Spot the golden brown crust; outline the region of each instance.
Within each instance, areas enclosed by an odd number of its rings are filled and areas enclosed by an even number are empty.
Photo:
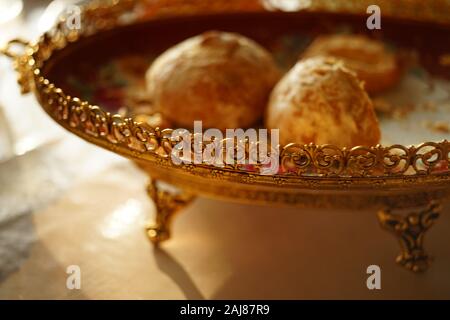
[[[377,93],[390,88],[398,82],[401,74],[401,69],[394,54],[388,51],[385,46],[381,41],[375,40],[362,35],[329,35],[327,36],[321,36],[314,40],[312,44],[308,47],[302,56],[306,58],[318,56],[331,56],[344,61],[345,65],[356,73],[359,79],[365,83],[365,89],[370,93]]]
[[[212,127],[221,129],[247,127],[253,124],[262,116],[270,91],[278,80],[280,74],[269,52],[253,41],[238,34],[212,31],[186,40],[168,50],[158,57],[147,72],[146,77],[149,94],[153,102],[163,115],[176,125],[189,128],[193,126],[194,120],[203,120],[203,127]]]
[[[342,62],[328,57],[317,57],[298,62],[280,81],[272,92],[269,102],[267,113],[266,124],[267,128],[280,128],[280,144],[285,144],[293,142],[300,143],[332,144],[342,147],[351,147],[359,145],[376,145],[380,139],[380,130],[372,103],[361,83],[356,77],[354,73],[343,66]]]

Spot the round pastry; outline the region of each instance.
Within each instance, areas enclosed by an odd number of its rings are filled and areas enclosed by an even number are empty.
[[[188,39],[169,49],[156,59],[147,72],[146,78],[149,95],[153,103],[163,116],[176,125],[186,128],[193,127],[193,122],[197,120],[203,120],[203,127],[216,128],[223,130],[227,128],[242,128],[250,126],[262,117],[267,100],[271,90],[280,78],[280,74],[269,52],[252,40],[237,34],[211,31]]]
[[[361,83],[353,72],[344,67],[343,63],[333,58],[327,57],[317,57],[300,61],[281,79],[272,92],[267,110],[266,127],[280,130],[280,141],[282,145],[293,142],[304,144],[310,143],[321,144],[331,144],[341,147],[351,147],[359,145],[371,146],[378,144],[380,137],[380,131],[372,103]]]
[[[332,35],[318,37],[306,50],[302,56],[306,58],[317,56],[331,56],[344,61],[345,65],[356,73],[359,79],[365,83],[365,89],[370,93],[378,93],[391,87],[397,83],[401,74],[401,69],[397,62],[396,55],[388,51],[384,44],[380,41],[371,39],[362,35]]]

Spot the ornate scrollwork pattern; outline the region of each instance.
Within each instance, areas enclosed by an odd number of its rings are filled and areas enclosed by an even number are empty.
[[[60,49],[82,37],[132,21],[124,19],[125,9],[134,14],[134,20],[140,20],[139,12],[136,8],[136,1],[124,0],[96,2],[85,6],[83,10],[83,27],[79,30],[68,30],[63,16],[53,29],[46,33],[34,44],[27,44],[25,53],[15,58],[19,66],[20,83],[24,92],[33,89],[42,106],[55,120],[71,131],[96,144],[135,159],[168,159],[177,143],[171,136],[172,129],[153,128],[146,124],[136,122],[131,119],[112,114],[99,107],[66,94],[42,75],[41,68],[52,55],[54,51]],[[450,142],[445,140],[440,142],[426,142],[416,146],[393,145],[389,146],[358,146],[350,149],[329,145],[309,145],[289,144],[280,148],[279,155],[280,169],[276,175],[288,177],[292,176],[345,179],[351,184],[361,177],[378,177],[378,186],[384,185],[384,179],[404,176],[406,181],[411,178],[430,176],[439,177],[439,182],[448,182],[450,176],[449,163]],[[212,163],[203,163],[194,165],[216,171],[220,170],[251,173],[255,178],[251,180],[257,182],[263,177],[256,172],[268,163],[258,162],[254,164],[245,163],[230,165],[216,166]],[[214,142],[202,142],[200,153],[204,150]],[[222,142],[223,159],[226,157],[226,138]],[[245,157],[250,149],[245,147]],[[194,135],[189,138],[194,141]]]
[[[328,145],[320,146],[311,144],[307,145],[289,144],[282,149],[280,162],[285,170],[285,172],[301,175],[307,173],[314,173],[320,175],[331,176],[335,175],[342,176],[393,176],[402,175],[409,176],[448,172],[449,168],[449,142],[445,140],[439,143],[431,142],[423,143],[417,146],[412,146],[408,147],[400,145],[396,145],[384,147],[380,145],[372,147],[366,147],[358,146],[349,150]]]
[[[385,229],[393,233],[399,240],[401,248],[401,252],[397,258],[397,263],[414,272],[420,272],[424,271],[429,267],[431,260],[430,256],[424,250],[423,244],[425,232],[430,228],[438,217],[441,208],[439,204],[432,202],[424,209],[412,212],[404,216],[400,214],[395,214],[390,210],[383,210],[379,211],[378,216],[381,226]]]

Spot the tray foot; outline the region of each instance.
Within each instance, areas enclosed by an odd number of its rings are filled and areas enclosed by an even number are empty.
[[[422,208],[411,210],[402,209],[402,211],[407,211],[403,214],[399,213],[392,213],[393,209],[379,210],[378,217],[380,223],[383,228],[393,233],[400,243],[401,251],[396,260],[398,264],[413,272],[423,272],[427,270],[432,260],[425,250],[423,245],[425,233],[433,224],[439,216],[441,207],[439,203],[433,201]]]
[[[172,224],[174,215],[181,209],[190,203],[194,198],[193,194],[183,193],[173,193],[165,190],[161,190],[157,185],[155,180],[152,179],[151,183],[147,186],[147,192],[154,202],[156,209],[156,217],[154,223],[149,223],[146,229],[146,233],[150,241],[155,244],[159,244],[161,242],[169,239],[171,235],[171,224]]]

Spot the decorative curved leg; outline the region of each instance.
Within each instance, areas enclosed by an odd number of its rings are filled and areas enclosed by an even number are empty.
[[[147,192],[154,202],[156,207],[156,218],[154,223],[147,226],[146,228],[146,232],[151,242],[157,244],[170,238],[171,230],[171,224],[175,213],[190,203],[194,199],[193,195],[186,193],[172,193],[168,191],[159,189],[156,184],[156,182],[152,179],[151,183],[148,185]]]
[[[424,250],[423,244],[425,232],[432,226],[435,220],[439,217],[439,213],[441,208],[439,204],[435,202],[430,202],[425,208],[415,211],[411,211],[405,214],[394,214],[390,209],[378,211],[378,218],[380,223],[383,228],[393,233],[398,238],[401,248],[401,252],[396,260],[398,264],[414,272],[422,272],[427,270],[430,264],[432,259]]]

